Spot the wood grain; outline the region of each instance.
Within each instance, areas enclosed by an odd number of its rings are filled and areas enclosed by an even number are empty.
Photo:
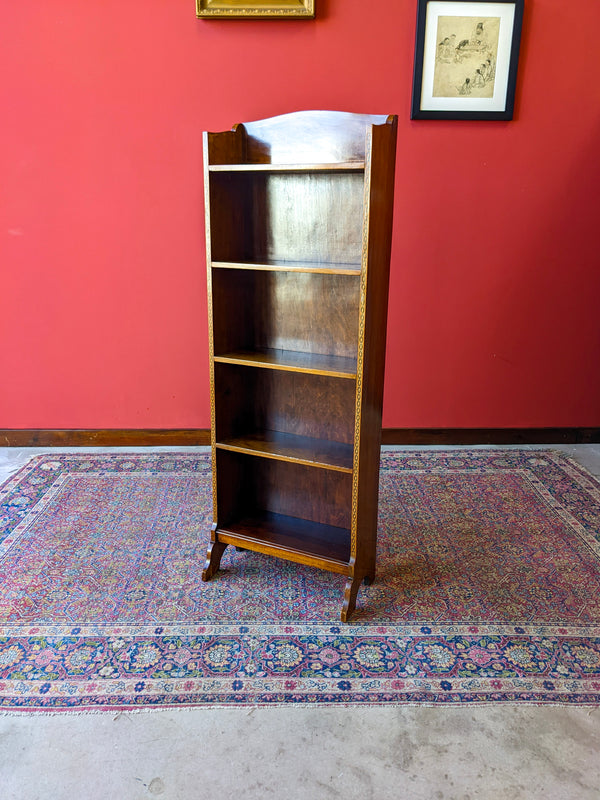
[[[215,439],[219,442],[234,438],[273,431],[352,446],[354,437],[355,382],[344,379],[288,370],[284,371],[255,369],[251,367],[216,362],[215,367],[215,393],[217,400]]]
[[[356,364],[354,359],[315,353],[307,353],[295,351],[269,349],[266,348],[252,351],[235,351],[214,357],[215,362],[237,364],[276,370],[298,372],[350,379],[354,379],[356,375]]]
[[[337,173],[308,170],[304,173],[290,172],[283,170],[271,172],[226,171],[209,173],[211,257],[212,261],[254,261],[259,262],[276,260],[320,262],[324,263],[360,263],[363,171],[343,170]]]
[[[306,520],[273,513],[263,513],[243,518],[217,530],[219,541],[225,543],[313,566],[347,575],[350,552],[350,530],[319,524]]]
[[[317,364],[331,360],[333,366],[336,358],[357,359],[358,307],[360,295],[360,274],[355,271],[352,275],[300,273],[296,272],[212,269],[212,284],[214,343],[215,356],[220,357],[232,351],[255,351],[266,356],[265,365],[285,365],[286,360],[278,357],[275,351],[297,352],[298,357],[286,356],[293,368],[307,368],[314,371],[322,368]],[[334,370],[355,375],[355,370],[349,362],[344,366],[341,361]],[[318,355],[314,367],[308,354]]]
[[[351,473],[353,450],[351,445],[269,430],[264,430],[243,436],[233,437],[217,442],[217,448],[286,461]]]

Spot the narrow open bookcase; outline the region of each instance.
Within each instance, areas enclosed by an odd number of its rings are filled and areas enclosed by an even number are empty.
[[[355,607],[359,585],[375,580],[378,486],[397,118],[322,111],[304,111],[234,126],[231,131],[203,134],[209,312],[213,523],[202,580],[212,578],[227,545],[252,550],[348,576],[340,619],[347,621]]]

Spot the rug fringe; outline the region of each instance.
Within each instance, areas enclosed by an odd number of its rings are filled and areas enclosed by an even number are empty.
[[[234,710],[247,716],[257,711],[284,709],[352,709],[355,714],[357,708],[386,709],[410,707],[451,711],[456,709],[492,707],[531,708],[545,708],[549,707],[569,709],[582,712],[587,709],[587,717],[600,709],[600,702],[562,702],[553,700],[548,702],[532,701],[503,701],[499,704],[484,700],[480,701],[454,701],[450,703],[418,702],[408,700],[399,702],[347,703],[314,702],[268,703],[247,706],[218,703],[200,705],[145,707],[118,709],[105,708],[85,709],[80,708],[51,710],[41,709],[0,709],[0,717],[11,717],[42,716],[46,717],[89,716],[113,717],[114,722],[122,716],[132,715],[170,712],[187,713],[226,710]]]

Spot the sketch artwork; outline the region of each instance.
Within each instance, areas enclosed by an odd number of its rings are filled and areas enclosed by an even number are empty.
[[[500,17],[480,17],[438,16],[438,22],[433,89],[433,97],[455,97],[468,96],[482,98],[493,98],[500,25]]]

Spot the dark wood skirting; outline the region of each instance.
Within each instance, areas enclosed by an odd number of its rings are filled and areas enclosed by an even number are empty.
[[[100,447],[119,446],[204,446],[210,444],[210,432],[205,429],[128,429],[78,430],[6,429],[0,431],[0,447],[71,447],[96,446]],[[480,445],[600,443],[600,428],[545,428],[467,429],[415,429],[385,428],[382,434],[382,443],[388,445]]]
[[[387,428],[382,431],[382,443],[389,445],[487,445],[596,443],[600,442],[600,428],[518,428],[482,429],[478,428],[458,429],[405,429]]]
[[[111,429],[63,430],[9,429],[0,431],[0,446],[33,447],[87,447],[94,446],[105,447],[118,446],[122,447],[155,446],[189,446],[210,445],[210,431],[205,429]]]

